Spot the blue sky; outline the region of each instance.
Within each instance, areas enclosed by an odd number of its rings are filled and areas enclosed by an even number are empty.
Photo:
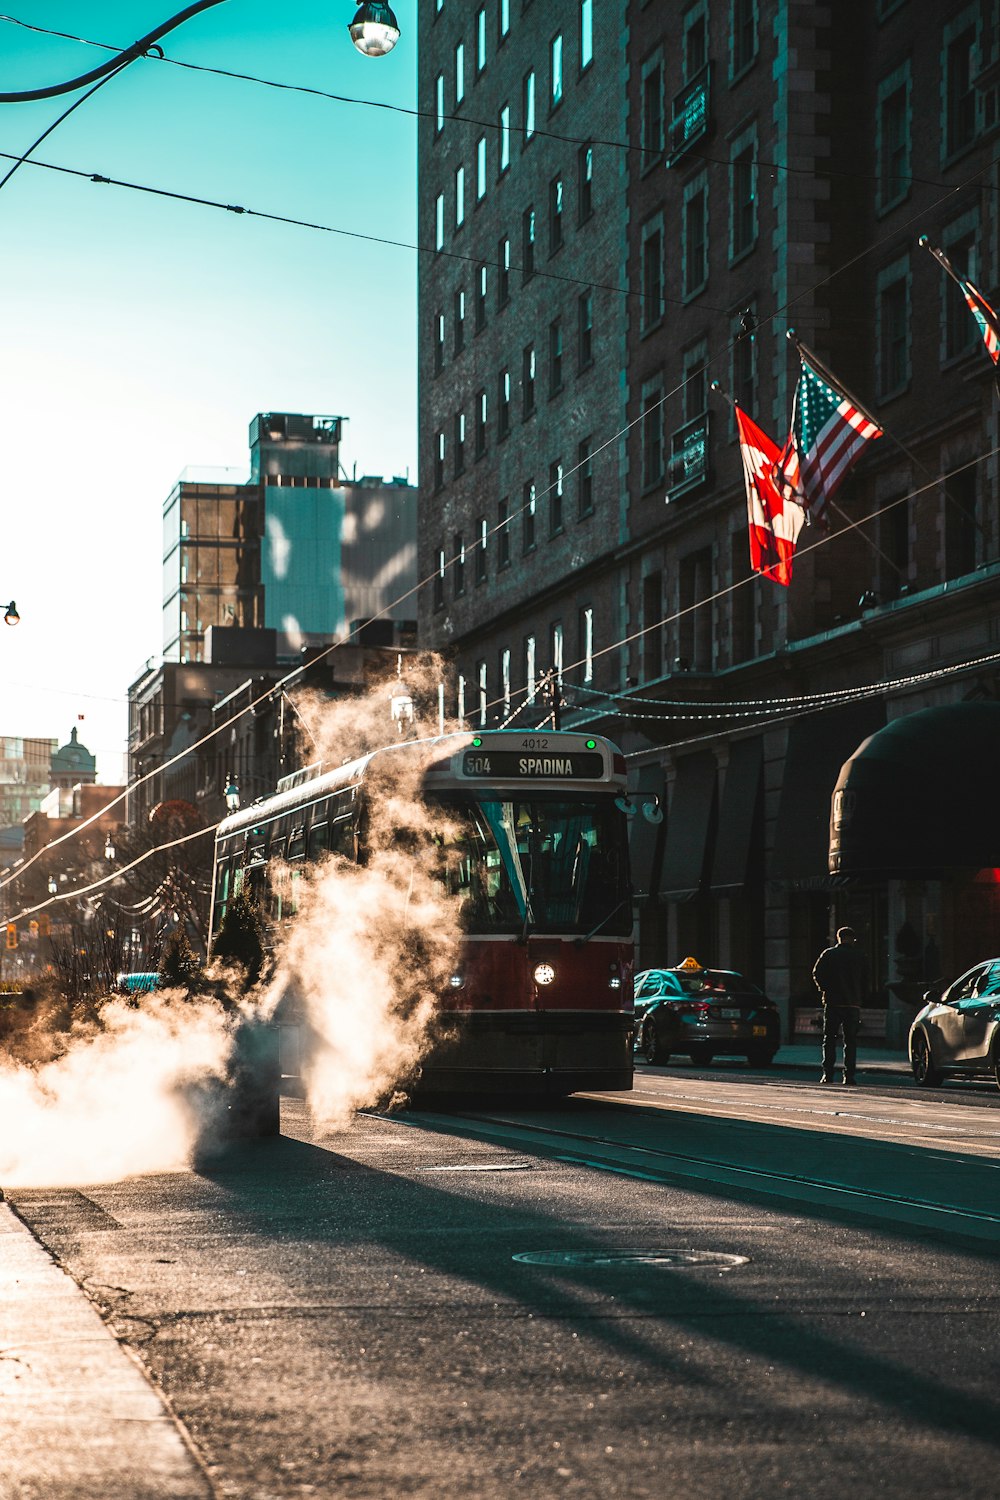
[[[414,252],[273,224],[24,167],[0,192],[0,402],[4,434],[0,472],[0,604],[15,596],[22,623],[0,635],[5,692],[0,734],[67,737],[73,725],[98,757],[101,781],[119,779],[127,729],[126,692],[140,667],[161,648],[161,505],[186,465],[247,466],[247,425],[258,410],[334,413],[349,417],[343,456],[362,473],[416,475],[416,256]],[[37,151],[39,160],[415,244],[415,120],[392,111],[331,102],[140,59],[79,108]],[[415,104],[416,7],[400,0],[401,42],[385,60],[363,59],[353,50],[346,28],[355,7],[340,0],[226,0],[163,39],[167,57],[405,106]],[[180,0],[87,4],[14,0],[9,13],[24,22],[124,46],[182,8]],[[107,54],[0,21],[0,92],[44,86],[87,71]],[[0,151],[19,153],[73,100],[65,97],[27,105],[0,105]]]

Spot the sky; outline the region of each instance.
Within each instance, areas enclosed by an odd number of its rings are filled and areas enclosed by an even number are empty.
[[[3,692],[0,734],[68,739],[72,727],[97,757],[100,782],[123,780],[128,686],[161,650],[161,506],[185,467],[227,466],[248,473],[248,426],[256,412],[277,410],[347,416],[342,461],[360,473],[416,476],[416,253],[278,224],[61,175],[25,164],[0,191],[0,409],[2,413],[0,606],[14,597],[22,621],[0,635]],[[139,59],[82,105],[33,154],[38,161],[416,244],[416,133],[414,117],[362,104],[340,103]],[[416,98],[416,15],[412,0],[395,5],[403,35],[392,54],[376,61],[356,54],[346,29],[356,7],[347,0],[225,0],[162,39],[166,57],[410,108]],[[123,47],[183,9],[182,0],[10,1],[17,21]],[[0,20],[0,93],[49,86],[88,71],[111,54]],[[0,107],[0,152],[21,154],[77,95]]]

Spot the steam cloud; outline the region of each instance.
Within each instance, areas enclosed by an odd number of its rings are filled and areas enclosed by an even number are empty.
[[[404,757],[388,757],[368,834],[371,857],[363,868],[333,856],[299,883],[299,910],[295,922],[277,934],[273,969],[265,991],[248,1002],[261,1018],[299,1022],[302,1081],[308,1107],[320,1123],[343,1125],[358,1108],[400,1097],[441,1028],[438,1000],[454,967],[460,936],[458,907],[434,875],[431,827],[419,792],[423,771],[437,753],[430,744]],[[33,1055],[0,1055],[0,1187],[70,1186],[188,1168],[200,1144],[216,1130],[219,1092],[210,1086],[225,1079],[233,1047],[234,1013],[216,1000],[165,992],[133,1004],[114,1000],[101,1008],[99,1021],[81,1022],[56,1041],[45,1034],[44,1018],[36,1022]],[[336,765],[391,741],[396,729],[389,712],[390,696],[403,694],[403,683],[391,678],[374,685],[364,697],[334,702],[303,694],[295,703],[310,744],[304,759]],[[408,662],[405,690],[418,708],[417,733],[428,723],[420,704],[435,704],[440,668],[432,657]]]

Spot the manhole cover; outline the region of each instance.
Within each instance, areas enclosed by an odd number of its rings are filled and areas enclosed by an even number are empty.
[[[573,1266],[656,1265],[680,1268],[705,1267],[728,1270],[748,1263],[749,1257],[712,1251],[677,1249],[652,1249],[645,1251],[535,1251],[515,1253],[511,1259],[521,1263],[549,1266]]]

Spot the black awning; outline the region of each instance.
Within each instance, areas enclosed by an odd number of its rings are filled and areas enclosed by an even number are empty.
[[[664,830],[666,826],[664,812],[665,771],[662,765],[642,766],[638,771],[635,788],[630,793],[630,801],[636,812],[629,824],[629,849],[633,891],[636,896],[649,896],[658,889],[659,864],[662,858]],[[650,815],[659,817],[659,822],[650,822]]]
[[[711,890],[717,894],[726,894],[744,886],[747,880],[752,844],[762,793],[763,739],[757,737],[735,741],[731,745],[722,796],[718,830],[711,879]]]
[[[700,752],[681,758],[671,800],[660,887],[661,894],[676,900],[689,899],[704,887],[714,833],[714,820],[716,808],[716,766],[714,756],[709,752]]]
[[[768,873],[771,878],[795,881],[827,877],[828,868],[830,807],[832,795],[843,763],[860,742],[885,725],[884,703],[879,700],[867,700],[857,704],[813,713],[793,721],[789,731],[773,852]]]
[[[971,702],[923,710],[898,718],[857,746],[842,768],[833,799],[829,846],[829,868],[835,875],[876,877],[929,877],[949,869],[1000,868],[1000,703]]]

